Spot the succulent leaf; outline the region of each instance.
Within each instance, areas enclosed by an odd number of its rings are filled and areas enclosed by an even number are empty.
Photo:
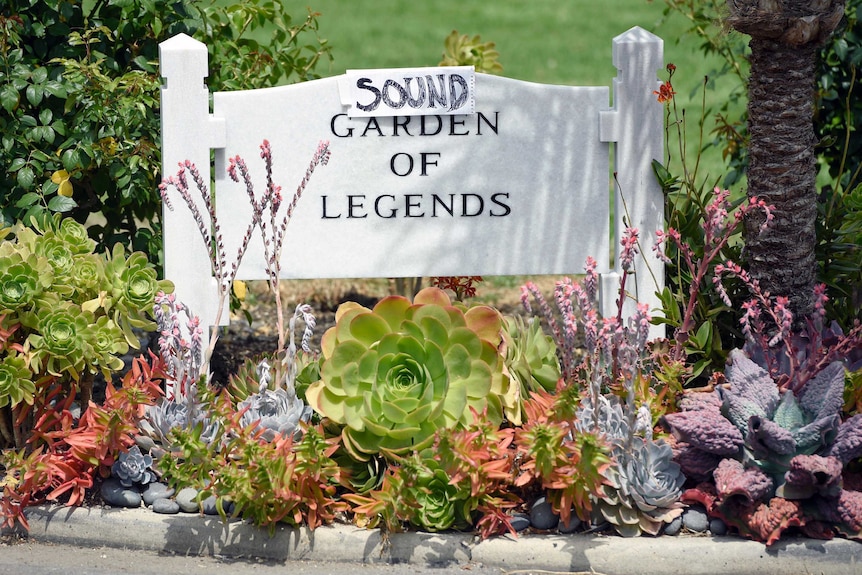
[[[772,479],[765,473],[754,467],[746,469],[742,463],[733,459],[723,459],[713,473],[718,494],[723,500],[732,496],[742,496],[748,504],[767,500],[773,489],[774,485]]]
[[[799,402],[802,409],[812,421],[839,414],[843,405],[844,377],[844,368],[841,362],[836,361],[826,367],[807,382],[800,395]]]
[[[736,455],[744,443],[744,438],[739,429],[717,411],[706,409],[708,410],[681,412],[665,415],[664,418],[677,440],[687,443],[694,447],[716,455]]]
[[[730,354],[730,362],[725,371],[725,377],[729,385],[729,389],[723,389],[723,408],[728,418],[739,430],[747,430],[749,418],[755,415],[771,419],[779,402],[778,387],[766,371],[751,360],[741,350],[733,350]]]
[[[752,416],[748,423],[748,432],[746,436],[746,445],[753,451],[756,456],[765,458],[771,453],[786,455],[794,453],[798,446],[792,432],[774,422],[758,416]]]
[[[856,414],[842,423],[839,427],[835,438],[827,454],[836,457],[844,464],[862,456],[862,414]]]
[[[842,479],[842,463],[834,457],[824,457],[816,455],[798,455],[791,460],[789,469],[784,476],[784,483],[777,489],[777,496],[789,499],[807,499],[816,494],[828,497],[834,497],[838,495],[841,489]]]

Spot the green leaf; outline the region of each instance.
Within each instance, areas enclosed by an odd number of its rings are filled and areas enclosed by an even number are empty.
[[[43,126],[47,126],[52,122],[53,118],[53,114],[51,110],[46,108],[40,112],[39,117],[40,121]]]
[[[47,68],[43,67],[39,67],[34,70],[32,76],[33,82],[40,84],[45,82],[47,78],[48,74]]]
[[[65,85],[59,82],[55,81],[51,81],[46,83],[44,87],[44,91],[53,96],[58,98],[65,99],[68,93]]]
[[[77,203],[72,198],[58,195],[52,198],[48,203],[49,210],[59,213],[67,212],[76,207],[77,207]]]
[[[29,190],[34,187],[35,179],[35,175],[33,169],[27,166],[18,171],[17,178],[17,182],[23,189]]]
[[[7,84],[0,89],[0,105],[9,112],[13,112],[18,107],[19,101],[19,93],[12,85]]]
[[[17,202],[16,201],[15,207],[19,208],[23,208],[31,206],[35,204],[39,201],[41,197],[38,193],[34,192],[28,192],[21,196]]]
[[[709,348],[709,344],[711,340],[712,330],[712,324],[704,321],[698,329],[696,335],[692,338],[692,342],[700,349],[704,350]]]
[[[15,158],[11,163],[8,168],[8,172],[14,172],[19,170],[26,165],[26,161],[22,158]]]
[[[43,91],[41,87],[36,85],[31,84],[27,87],[25,92],[27,99],[32,106],[37,106],[41,103],[43,95]]]
[[[82,167],[79,155],[76,150],[72,149],[68,149],[61,154],[61,159],[63,166],[68,172],[72,172],[75,168]]]

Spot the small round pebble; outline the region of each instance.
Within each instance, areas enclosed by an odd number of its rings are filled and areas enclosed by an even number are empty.
[[[712,518],[709,523],[709,529],[712,534],[716,536],[721,536],[726,535],[728,529],[726,524],[722,520],[717,518]]]
[[[161,514],[176,514],[180,512],[180,506],[176,501],[166,498],[160,498],[153,501],[152,506],[152,511]]]
[[[543,530],[554,529],[559,522],[559,516],[554,512],[552,507],[545,497],[541,497],[535,501],[530,510],[530,520],[532,527]]]
[[[513,528],[517,533],[526,529],[530,526],[530,519],[528,515],[523,513],[514,513],[510,521]]]
[[[678,535],[682,528],[683,522],[682,515],[675,518],[671,521],[665,525],[663,533],[666,535],[673,536]]]
[[[218,513],[216,504],[217,500],[215,496],[212,495],[201,501],[201,506],[202,510],[205,515],[217,515]]]
[[[685,528],[691,531],[699,533],[705,532],[708,528],[708,517],[704,510],[700,508],[692,507],[686,510],[683,515],[683,524]]]
[[[562,534],[569,534],[574,533],[581,528],[583,522],[578,518],[573,511],[570,516],[568,524],[566,524],[561,518],[559,521],[557,527],[558,531]]]
[[[142,495],[145,505],[149,506],[153,504],[156,499],[167,499],[173,496],[175,492],[175,490],[162,483],[155,482],[148,484]]]
[[[199,503],[195,500],[199,492],[195,489],[187,486],[179,491],[176,496],[176,501],[182,511],[189,513],[195,513],[199,511]]]
[[[121,485],[118,479],[114,478],[108,478],[102,483],[100,491],[102,497],[106,503],[116,507],[122,507],[133,508],[140,507],[142,501],[141,492],[134,488],[128,488]]]

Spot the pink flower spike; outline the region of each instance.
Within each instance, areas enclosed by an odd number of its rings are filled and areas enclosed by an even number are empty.
[[[826,284],[821,283],[814,286],[814,305],[815,313],[823,319],[826,315],[826,310],[825,305],[830,299],[826,293]]]
[[[623,248],[620,257],[620,268],[626,271],[630,270],[633,264],[635,255],[638,253],[637,246],[638,236],[639,232],[637,228],[628,227],[625,230],[623,239],[620,241]]]

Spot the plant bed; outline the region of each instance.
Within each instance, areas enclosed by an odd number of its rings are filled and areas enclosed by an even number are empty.
[[[135,491],[159,478],[176,491],[195,488],[197,504],[213,496],[218,515],[240,517],[275,531],[283,525],[312,529],[347,519],[359,527],[380,527],[383,538],[409,528],[435,532],[470,531],[485,539],[515,533],[531,524],[524,516],[541,497],[564,525],[585,521],[625,536],[656,535],[669,530],[695,502],[736,532],[774,546],[792,535],[859,538],[862,531],[862,492],[854,491],[854,463],[862,454],[862,415],[842,417],[845,370],[856,373],[862,326],[845,333],[823,322],[823,290],[803,338],[790,332],[793,323],[784,300],[770,298],[734,263],[712,264],[746,213],[771,209],[760,201],[742,205],[733,216],[727,192],[718,190],[706,208],[706,255],[699,260],[673,229],[660,237],[688,267],[693,286],[678,303],[665,292],[674,338],[649,342],[650,316],[642,305],[630,317],[623,314],[627,278],[639,249],[637,229],[626,228],[622,243],[618,315],[601,318],[595,307],[599,280],[595,261],[588,258],[581,283],[565,278],[554,283],[552,300],[529,281],[517,297],[525,312],[504,315],[498,308],[465,301],[477,278],[438,278],[450,291],[428,286],[413,297],[387,295],[340,303],[315,350],[313,306],[282,297],[277,265],[266,284],[278,311],[259,325],[275,326],[276,345],[266,358],[247,361],[223,383],[207,379],[220,331],[211,332],[210,347],[204,350],[200,324],[172,294],[157,293],[153,315],[159,336],[158,354],[136,360],[119,387],[107,386],[104,402],[74,413],[75,392],[50,386],[33,406],[32,449],[6,453],[2,512],[7,525],[27,525],[26,508],[47,500],[79,505],[107,478]],[[711,346],[711,323],[696,324],[694,310],[708,270],[720,298],[729,300],[722,277],[733,274],[751,294],[742,323],[747,348],[731,352],[726,370],[690,360]],[[213,265],[222,304],[227,301],[238,263],[230,266],[217,241]],[[14,355],[26,352],[26,345],[4,335]],[[280,237],[271,240],[272,262],[280,262]],[[250,341],[238,322],[229,337]],[[263,210],[268,202],[254,200],[255,210]],[[323,146],[314,161],[327,157]]]

